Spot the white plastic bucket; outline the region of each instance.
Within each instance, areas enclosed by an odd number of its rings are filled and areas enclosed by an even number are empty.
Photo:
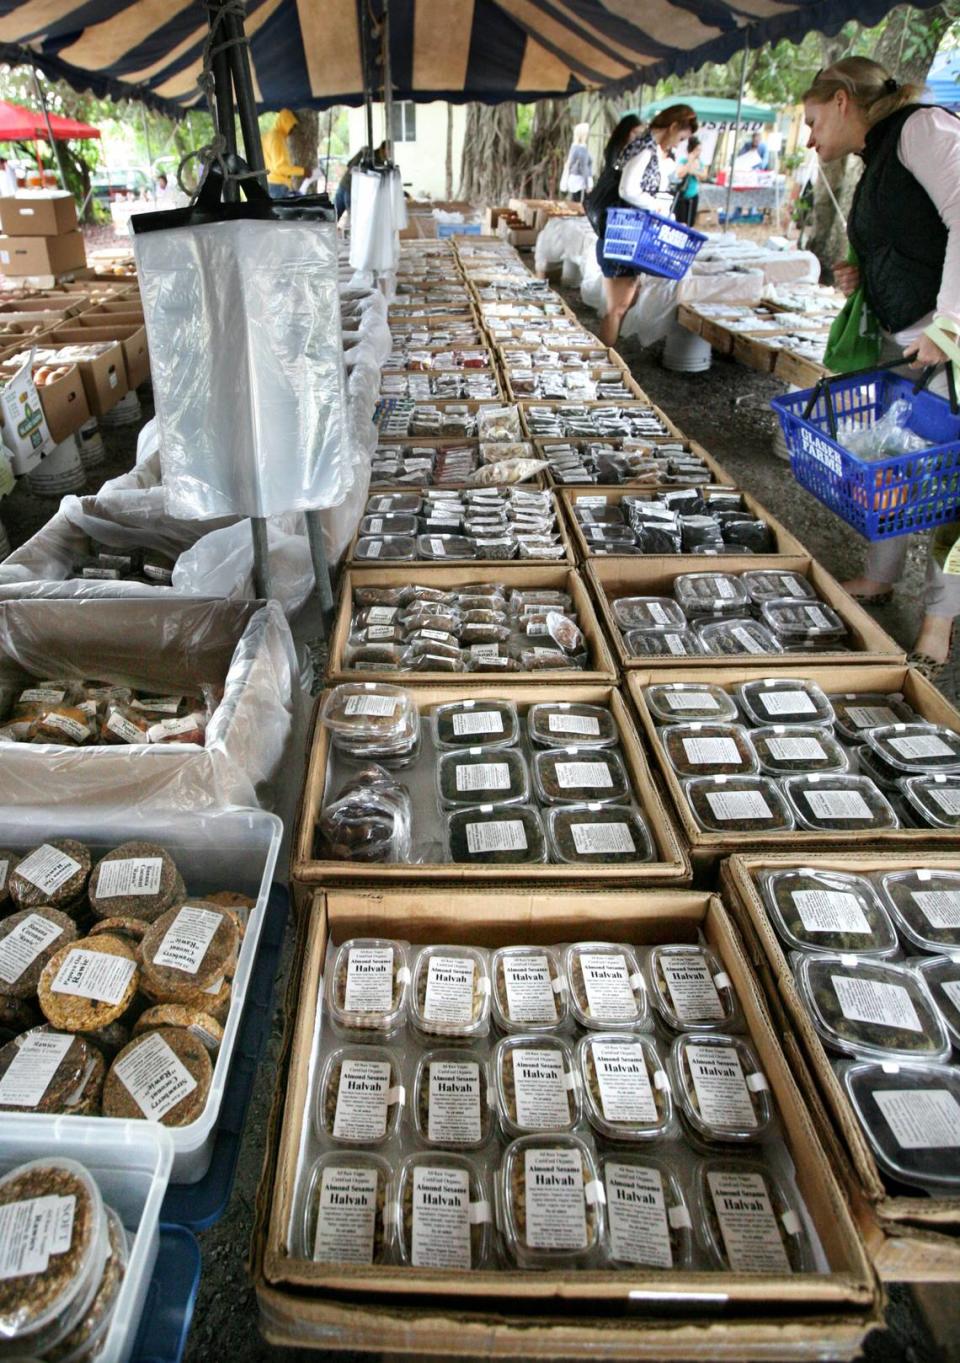
[[[92,418],[77,431],[77,438],[81,460],[84,468],[88,470],[98,468],[105,460],[105,449],[101,433],[96,418]]]
[[[685,328],[673,323],[667,335],[662,358],[663,367],[674,372],[704,372],[710,368],[712,361],[712,351],[709,343]]]
[[[69,493],[82,492],[86,485],[86,474],[81,458],[76,435],[71,435],[56,446],[27,477],[29,488],[38,495],[59,497]]]

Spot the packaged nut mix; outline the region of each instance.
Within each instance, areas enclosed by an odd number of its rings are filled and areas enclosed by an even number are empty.
[[[389,1036],[402,1025],[410,976],[407,943],[381,938],[355,938],[344,943],[333,952],[327,968],[327,1004],[331,1021],[337,1032],[348,1034]]]
[[[602,865],[621,865],[655,860],[655,851],[653,841],[644,819],[632,805],[590,803],[558,806],[547,811],[551,858],[559,863]]]
[[[199,1039],[182,1027],[166,1027],[144,1033],[134,1038],[115,1058],[105,1080],[103,1094],[103,1112],[105,1116],[124,1118],[145,1118],[172,1127],[186,1126],[197,1119],[203,1111],[212,1084],[213,1070],[208,1049]]]
[[[414,1127],[418,1140],[427,1145],[455,1149],[476,1149],[486,1143],[492,1131],[494,1098],[490,1088],[486,1057],[479,1050],[450,1048],[427,1051],[420,1059],[416,1073],[412,1111]]]
[[[872,781],[865,777],[846,774],[816,774],[790,777],[783,782],[783,789],[801,827],[812,831],[833,832],[875,832],[899,827],[899,821],[892,807]]]
[[[703,831],[733,835],[748,832],[789,832],[794,828],[795,818],[777,785],[768,778],[760,776],[720,776],[688,778],[681,783],[692,814]]]
[[[699,721],[691,724],[672,724],[660,729],[659,738],[669,762],[679,776],[744,775],[755,773],[758,769],[758,761],[746,729],[738,725],[705,724]]]
[[[358,1146],[382,1144],[396,1133],[406,1097],[395,1052],[379,1046],[359,1045],[338,1048],[329,1057],[325,1065],[318,1090],[317,1129],[323,1135],[343,1144]]]
[[[451,813],[446,820],[446,840],[447,854],[451,862],[487,865],[543,863],[547,858],[546,839],[539,810],[527,805],[502,805],[485,804]]]
[[[465,746],[488,748],[508,747],[518,742],[519,726],[516,705],[511,702],[478,699],[459,701],[435,707],[432,713],[437,747],[441,749],[461,749]]]
[[[751,1044],[737,1037],[715,1033],[693,1032],[678,1036],[672,1046],[668,1063],[674,1097],[685,1124],[693,1137],[708,1147],[719,1144],[754,1142],[764,1138],[773,1123],[774,1111],[768,1083]]]
[[[118,1215],[111,1207],[105,1207],[109,1247],[105,1265],[94,1296],[82,1319],[60,1343],[45,1352],[46,1363],[75,1363],[79,1360],[91,1360],[97,1357],[105,1345],[106,1335],[128,1265],[129,1253],[126,1233]]]
[[[498,1182],[498,1215],[503,1243],[508,1257],[522,1267],[539,1268],[589,1262],[603,1239],[605,1194],[593,1153],[587,1143],[572,1135],[526,1136],[509,1145],[501,1163]]]
[[[647,957],[646,969],[649,992],[659,1020],[670,1032],[720,1030],[728,1031],[739,1022],[740,1012],[733,984],[710,948],[696,945],[677,944],[652,947]]]
[[[828,725],[834,722],[833,707],[818,685],[806,679],[784,678],[749,681],[737,687],[737,698],[749,723],[760,727],[774,723],[789,725]]]
[[[389,1237],[386,1217],[387,1197],[391,1174],[388,1162],[373,1154],[357,1151],[347,1153],[333,1152],[322,1156],[311,1170],[304,1206],[301,1252],[305,1258],[318,1262],[367,1266],[384,1262],[389,1252]]]
[[[960,1183],[960,1073],[955,1066],[861,1062],[841,1067],[841,1081],[883,1174],[895,1183],[917,1186],[935,1197],[956,1196]]]
[[[570,702],[548,702],[531,705],[527,715],[527,728],[532,744],[549,748],[564,748],[572,744],[581,748],[590,747],[603,748],[615,745],[619,739],[617,725],[610,711],[604,707]]]
[[[454,808],[481,803],[491,803],[497,805],[522,804],[528,800],[530,791],[529,775],[523,755],[516,749],[504,748],[490,752],[480,746],[442,753],[439,757],[437,768],[438,788],[441,808]]]
[[[836,732],[848,742],[862,742],[867,731],[901,723],[909,723],[916,718],[915,713],[899,693],[891,694],[872,692],[833,694],[828,699],[834,712]]]
[[[568,993],[558,955],[551,947],[527,946],[509,946],[495,950],[492,960],[492,975],[493,983],[492,1010],[496,1027],[503,1032],[555,1031],[565,1023],[568,1015]]]
[[[812,1257],[801,1219],[779,1181],[769,1169],[757,1161],[725,1157],[706,1160],[699,1165],[696,1177],[696,1213],[703,1240],[714,1266],[727,1272],[742,1273],[787,1274],[812,1270]]]
[[[775,777],[797,774],[844,773],[848,768],[848,758],[843,748],[824,727],[789,726],[777,724],[754,729],[749,734],[749,739],[756,754],[763,774]]]
[[[927,985],[936,1003],[955,1050],[960,1050],[960,958],[955,955],[927,956],[913,962],[915,968]]]
[[[75,940],[77,936],[76,923],[68,915],[48,906],[40,905],[33,909],[24,909],[0,921],[0,990],[6,994],[25,999],[36,996],[40,976],[46,963],[59,948]]]
[[[23,856],[9,878],[9,893],[17,908],[23,909],[46,905],[71,914],[83,900],[92,866],[91,854],[84,845],[72,839],[60,839],[41,844]]]
[[[666,1269],[690,1267],[693,1249],[692,1221],[678,1180],[666,1164],[646,1154],[618,1152],[606,1155],[602,1162],[602,1173],[606,1197],[606,1248],[612,1264],[617,1267],[641,1266]]]
[[[896,925],[907,940],[922,951],[936,953],[960,953],[960,873],[947,870],[919,868],[914,870],[886,872],[879,876],[878,883],[883,902],[890,910]]]
[[[467,1156],[432,1152],[411,1154],[400,1166],[395,1181],[396,1200],[392,1212],[397,1227],[396,1242],[401,1262],[411,1267],[467,1271],[485,1266],[490,1250],[492,1211],[484,1175]]]
[[[0,1111],[85,1115],[99,1111],[99,1103],[106,1067],[100,1051],[87,1039],[70,1033],[58,1033],[47,1027],[39,1027],[23,1033],[0,1049]]]
[[[784,944],[791,949],[835,953],[853,953],[860,956],[890,957],[899,951],[897,933],[872,884],[863,877],[841,871],[822,871],[803,867],[762,873],[760,886],[771,922]]]
[[[534,788],[539,799],[545,804],[566,804],[590,802],[621,803],[630,798],[631,786],[621,759],[616,751],[590,748],[566,747],[535,752],[533,763]]]
[[[107,935],[96,935],[62,946],[47,962],[41,974],[38,987],[38,999],[45,1016],[55,1027],[68,1032],[92,1032],[120,1018],[133,1000],[140,982],[140,973],[134,950],[128,941]]]
[[[491,984],[486,951],[466,946],[431,946],[419,948],[414,962],[410,1009],[410,1021],[415,1030],[427,1036],[470,1037],[486,1035],[489,1030]]]
[[[666,683],[647,687],[644,691],[644,699],[651,714],[658,723],[667,724],[701,721],[724,723],[736,722],[738,715],[737,706],[731,697],[720,687],[707,683]]]
[[[239,936],[235,919],[228,911],[200,899],[167,911],[150,926],[138,949],[144,986],[156,1000],[167,1002],[182,1002],[184,998],[209,987],[215,982],[234,973],[239,945]]]
[[[579,1088],[572,1054],[567,1043],[559,1038],[533,1035],[515,1035],[503,1038],[495,1049],[492,1061],[499,1119],[502,1131],[508,1139],[536,1132],[571,1131],[580,1120],[581,1108]]]
[[[91,876],[88,894],[91,909],[97,917],[130,917],[152,922],[185,897],[183,880],[170,853],[157,844],[131,840],[116,847],[100,859]]]
[[[565,947],[563,961],[564,971],[570,992],[570,1006],[573,1017],[581,1026],[596,1030],[621,1029],[631,1031],[648,1029],[649,1024],[649,1006],[643,977],[635,951],[629,945],[600,942],[582,942]]]
[[[611,1141],[632,1142],[662,1138],[667,1134],[672,1123],[673,1109],[669,1080],[650,1037],[615,1033],[588,1033],[577,1044],[577,1059],[587,1119],[597,1132]]]
[[[212,1055],[217,1052],[223,1039],[223,1026],[209,1014],[198,1009],[178,1004],[161,1004],[145,1009],[133,1025],[132,1036],[136,1037],[145,1032],[166,1027],[182,1027],[202,1043]]]

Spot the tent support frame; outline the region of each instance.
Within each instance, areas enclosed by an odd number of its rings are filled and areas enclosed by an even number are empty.
[[[48,137],[62,187],[66,190],[67,184],[59,149],[56,142],[50,120],[45,98],[39,79],[36,64],[31,62],[31,73],[35,94],[43,115]],[[42,164],[41,164],[41,188],[43,183]]]
[[[742,108],[743,104],[749,53],[749,27],[745,31],[745,38],[738,94],[736,120],[725,206],[724,229],[728,229],[731,221],[730,216],[733,190],[734,172],[740,139],[742,123]]]

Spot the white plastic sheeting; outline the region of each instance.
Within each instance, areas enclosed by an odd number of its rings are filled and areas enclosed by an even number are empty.
[[[351,175],[349,263],[354,270],[364,272],[395,271],[399,260],[399,231],[406,226],[406,212],[399,170],[372,171],[354,168]]]
[[[340,322],[336,228],[332,223],[241,220],[138,234],[134,241],[146,320],[168,511],[178,517],[203,519],[233,514],[260,517],[340,505],[353,482],[350,445],[345,436],[346,393]]]

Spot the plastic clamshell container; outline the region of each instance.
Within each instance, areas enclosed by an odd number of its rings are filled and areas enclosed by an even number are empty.
[[[692,777],[681,783],[693,816],[705,831],[735,834],[746,832],[790,832],[795,826],[794,816],[779,788],[770,778],[758,775]]]
[[[649,1029],[650,1015],[646,987],[636,953],[628,944],[604,942],[578,942],[564,948],[563,964],[570,994],[570,1007],[574,1020],[581,1026],[591,1030],[613,1030],[640,1031]]]
[[[329,1151],[317,1159],[308,1176],[302,1211],[300,1253],[307,1261],[368,1264],[383,1262],[389,1250],[391,1229],[387,1224],[385,1215],[392,1170],[387,1160],[373,1152],[362,1150]],[[345,1235],[343,1230],[342,1207],[338,1208],[338,1215],[324,1231],[324,1243],[318,1241],[320,1203],[325,1191],[328,1197],[341,1190],[350,1194],[358,1208],[358,1219],[365,1220],[372,1201],[374,1209],[373,1233],[353,1236]],[[377,1242],[377,1224],[379,1206],[379,1253]],[[325,1176],[331,1186],[324,1190]]]
[[[760,607],[761,618],[778,640],[787,645],[804,643],[808,641],[823,642],[843,638],[847,632],[844,622],[834,610],[823,602],[810,602],[789,598],[764,602]]]
[[[960,872],[919,868],[909,870],[884,872],[877,879],[882,898],[902,936],[922,951],[935,954],[960,952]]]
[[[266,910],[283,831],[282,823],[275,815],[258,810],[195,811],[188,813],[129,810],[122,798],[110,805],[109,788],[101,789],[102,803],[85,805],[61,804],[54,809],[7,805],[0,816],[0,846],[20,852],[68,834],[90,848],[95,859],[126,841],[161,841],[173,857],[193,898],[228,888],[247,895],[256,902],[250,911],[232,983],[231,1004],[214,1064],[213,1078],[202,1114],[189,1125],[169,1129],[174,1153],[171,1183],[194,1183],[205,1175],[212,1156],[216,1128]],[[143,1125],[138,1120],[100,1117],[95,1122],[105,1141]],[[3,1127],[12,1131],[18,1124],[37,1120],[32,1114],[3,1113]],[[67,1131],[84,1117],[56,1117],[57,1129]]]
[[[674,581],[673,588],[675,600],[687,618],[710,614],[741,615],[749,609],[750,599],[739,578],[729,574],[714,572],[680,574]]]
[[[798,990],[824,1046],[835,1053],[861,1059],[926,1063],[947,1060],[952,1046],[932,995],[922,977],[907,967],[846,954],[825,955],[805,953],[794,957],[794,972]]]
[[[791,950],[832,954],[849,952],[863,957],[890,958],[899,952],[899,941],[896,930],[872,883],[864,877],[844,872],[798,867],[760,874],[760,887],[770,920],[781,941]]]
[[[835,694],[828,697],[834,712],[836,730],[841,737],[850,742],[863,742],[867,731],[900,723],[909,723],[917,718],[915,713],[899,694],[862,692]]]
[[[673,1122],[673,1104],[668,1077],[652,1038],[641,1034],[591,1032],[581,1037],[577,1045],[576,1056],[585,1114],[591,1126],[601,1135],[612,1141],[634,1142],[664,1138]]]
[[[594,1256],[604,1237],[604,1192],[593,1152],[585,1142],[573,1135],[529,1135],[512,1142],[505,1151],[498,1175],[498,1219],[506,1256],[522,1268],[541,1268],[582,1262]],[[539,1198],[527,1182],[539,1176],[548,1182],[548,1195]]]
[[[642,629],[643,630],[684,629],[688,622],[681,607],[669,597],[654,596],[619,597],[612,602],[612,611],[616,622],[622,631]]]
[[[890,766],[908,775],[960,771],[960,735],[945,727],[922,723],[898,724],[866,731],[865,741],[875,753]]]
[[[745,728],[739,725],[724,725],[696,722],[688,724],[669,725],[659,731],[659,740],[672,767],[680,777],[726,774],[731,775],[745,775],[757,773],[758,761]]]
[[[807,579],[795,572],[771,569],[765,570],[750,570],[741,574],[740,581],[753,605],[761,605],[766,602],[781,599],[817,600],[817,594]]]
[[[422,533],[416,538],[415,557],[421,560],[437,561],[473,559],[477,557],[477,550],[473,540],[463,535],[443,533]]]
[[[740,1008],[732,984],[713,952],[708,947],[689,944],[670,944],[651,947],[645,962],[647,987],[657,1018],[670,1032],[730,1030],[740,1025]]]
[[[491,1137],[494,1122],[495,1096],[490,1080],[487,1054],[478,1050],[459,1047],[432,1048],[421,1053],[417,1066],[410,1102],[411,1122],[418,1141],[428,1147],[458,1150],[480,1149]]]
[[[392,1207],[396,1251],[401,1264],[414,1267],[470,1270],[485,1267],[490,1254],[492,1231],[492,1204],[484,1172],[470,1156],[436,1150],[414,1152],[405,1158],[396,1173],[392,1193]],[[444,1234],[438,1236],[428,1221],[437,1214],[436,1202],[443,1198],[441,1212]],[[427,1221],[426,1225],[419,1224],[421,1218]]]
[[[615,720],[609,710],[601,706],[567,702],[541,702],[531,706],[527,715],[527,727],[531,743],[540,747],[560,748],[572,745],[582,748],[612,746],[618,742],[619,735]]]
[[[159,1246],[159,1216],[174,1160],[171,1132],[155,1123],[110,1121],[100,1118],[51,1119],[29,1115],[19,1116],[14,1124],[5,1120],[0,1138],[0,1176],[27,1162],[48,1157],[71,1159],[82,1165],[97,1185],[104,1204],[116,1212],[127,1231],[128,1262],[103,1337],[102,1351],[97,1357],[105,1363],[124,1363],[131,1355],[148,1295]]]
[[[674,1039],[668,1059],[668,1068],[675,1102],[685,1124],[696,1139],[708,1146],[757,1142],[767,1134],[773,1124],[774,1110],[767,1079],[749,1042],[734,1035],[697,1031],[683,1033]]]
[[[842,1067],[841,1082],[882,1172],[904,1184],[920,1186],[934,1195],[956,1196],[960,1190],[960,1068],[945,1065],[887,1064],[864,1062]]]
[[[338,1046],[326,1058],[317,1091],[315,1125],[318,1135],[339,1145],[372,1148],[385,1144],[398,1131],[406,1099],[402,1078],[401,1062],[395,1049],[363,1043]]]
[[[527,803],[530,795],[529,775],[523,753],[511,748],[498,748],[492,751],[478,746],[441,753],[437,765],[438,792],[441,807],[449,809],[485,803],[504,806]]]
[[[392,1035],[403,1023],[410,975],[408,960],[408,944],[398,940],[382,938],[353,938],[334,949],[326,970],[326,1004],[331,1023],[338,1033],[361,1039],[378,1040]]]
[[[708,655],[726,656],[779,654],[783,652],[783,646],[764,624],[748,618],[732,617],[718,620],[701,621],[697,626],[697,636],[703,652]]]
[[[491,863],[511,865],[544,863],[547,859],[547,843],[540,811],[529,805],[481,805],[448,814],[445,824],[446,854],[450,861],[458,864]]]
[[[720,687],[707,683],[679,683],[675,682],[651,685],[644,689],[644,699],[651,714],[657,722],[669,724],[699,721],[715,723],[729,723],[738,720],[737,707],[732,697]]]
[[[633,862],[640,863],[653,860],[655,853],[653,841],[642,815],[631,805],[591,803],[554,807],[546,811],[551,859],[556,862],[574,865],[621,865]]]
[[[900,782],[905,779],[903,773],[891,767],[866,743],[861,743],[855,749],[857,771],[870,779],[883,791],[893,795],[900,795],[904,792]]]
[[[615,803],[630,799],[631,793],[630,782],[618,753],[614,751],[570,746],[562,749],[548,749],[536,752],[533,758],[533,779],[536,796],[543,803],[548,805],[586,802]]]
[[[422,499],[419,494],[397,491],[383,491],[375,494],[369,498],[365,510],[365,515],[386,514],[419,514],[422,506]]]
[[[504,1037],[493,1050],[492,1065],[497,1111],[502,1131],[507,1140],[538,1132],[570,1132],[581,1120],[581,1097],[574,1057],[568,1041],[553,1035],[539,1035],[526,1032]]]
[[[630,657],[678,657],[703,656],[704,649],[696,634],[689,627],[681,630],[666,629],[661,632],[638,630],[630,630],[624,634],[624,647]]]
[[[428,1037],[454,1037],[463,1038],[484,1036],[489,1032],[491,984],[487,953],[478,948],[456,945],[439,945],[420,948],[414,960],[408,1013],[411,1024],[417,1032]]]
[[[800,726],[776,724],[753,729],[749,735],[761,772],[774,778],[795,774],[844,773],[848,770],[849,762],[846,752],[826,728],[814,726]]]
[[[813,1257],[807,1236],[793,1201],[774,1172],[759,1161],[732,1156],[704,1159],[697,1167],[694,1182],[694,1213],[712,1268],[739,1273],[785,1274],[813,1271]]]
[[[910,806],[920,817],[926,825],[931,827],[960,830],[960,773],[953,775],[942,774],[907,777],[902,783],[902,790]]]
[[[863,776],[847,774],[815,774],[789,777],[783,781],[783,788],[801,828],[821,832],[856,831],[871,832],[899,828],[899,819],[885,797],[872,781]]]
[[[558,952],[552,946],[516,945],[499,948],[493,954],[491,962],[492,996],[492,1013],[496,1028],[503,1033],[525,1032],[550,1033],[564,1026],[568,1018],[569,994]]]
[[[960,1051],[960,959],[955,955],[940,955],[926,957],[910,962],[926,982],[937,1005],[950,1037],[955,1052]]]
[[[474,701],[468,699],[437,706],[431,711],[436,745],[441,750],[461,749],[467,746],[489,748],[510,747],[517,743],[519,736],[519,723],[516,705],[509,701],[479,699]]]
[[[320,722],[331,731],[335,740],[351,744],[368,742],[387,745],[405,742],[413,738],[419,729],[418,713],[410,693],[399,687],[383,683],[346,682],[331,688],[326,694],[319,715]]]
[[[779,724],[818,726],[833,724],[834,716],[832,705],[820,687],[814,682],[801,678],[779,678],[750,681],[737,687],[737,698],[749,723],[758,727]]]
[[[361,539],[389,536],[411,536],[416,534],[418,526],[417,518],[414,514],[389,512],[378,515],[364,516],[359,524],[358,534]]]
[[[643,1151],[623,1149],[607,1153],[600,1162],[606,1197],[606,1254],[611,1263],[620,1268],[629,1269],[640,1266],[668,1269],[689,1268],[693,1253],[692,1219],[679,1181],[667,1163]]]
[[[352,557],[357,561],[389,562],[394,561],[410,561],[416,558],[417,542],[412,535],[385,535],[357,539]]]

